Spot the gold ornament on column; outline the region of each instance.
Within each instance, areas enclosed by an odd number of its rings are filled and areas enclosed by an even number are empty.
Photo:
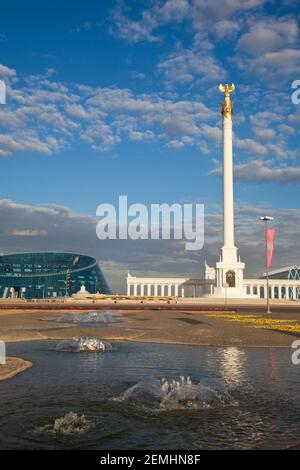
[[[230,93],[232,93],[235,89],[235,85],[233,84],[230,85],[226,84],[225,85],[221,84],[219,86],[220,93],[221,92],[225,94],[225,99],[221,106],[221,110],[222,116],[226,118],[230,118],[232,117],[233,109],[233,104],[230,99]]]

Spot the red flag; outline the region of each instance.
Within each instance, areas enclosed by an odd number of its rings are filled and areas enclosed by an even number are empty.
[[[266,238],[267,236],[267,266],[268,268],[272,267],[272,261],[274,250],[274,245],[276,233],[276,229],[272,228],[268,228],[267,231]]]

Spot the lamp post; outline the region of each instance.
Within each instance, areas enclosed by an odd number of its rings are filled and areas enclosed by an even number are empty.
[[[68,267],[66,274],[66,287],[65,296],[69,296],[70,282],[71,275],[70,270]]]
[[[270,306],[269,286],[269,276],[268,257],[268,245],[267,238],[268,222],[274,220],[274,217],[268,216],[262,216],[264,217],[260,217],[260,220],[265,222],[265,248],[266,254],[265,252],[266,260],[266,266],[267,286],[267,312],[265,313],[271,313]]]
[[[227,290],[229,286],[229,283],[225,282],[223,285],[223,286],[225,289],[225,304],[227,307],[228,299],[227,294]]]

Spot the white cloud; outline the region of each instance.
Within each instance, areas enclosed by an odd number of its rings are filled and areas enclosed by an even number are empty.
[[[263,139],[264,140],[270,140],[275,138],[276,134],[275,130],[270,128],[255,128],[254,131],[255,135],[259,138]]]
[[[249,31],[241,36],[238,42],[237,46],[240,51],[248,54],[254,57],[263,56],[268,53],[277,51],[288,47],[289,46],[297,43],[299,31],[298,30],[298,26],[296,20],[292,19],[281,20],[277,18],[275,19],[256,22],[251,26]]]
[[[277,86],[281,85],[281,81],[288,79],[296,74],[300,72],[300,52],[297,48],[299,35],[299,28],[296,20],[289,17],[265,18],[251,22],[249,30],[240,36],[237,46],[237,54],[233,62],[247,75],[259,77],[273,86]]]
[[[295,135],[296,132],[295,128],[292,127],[286,124],[280,124],[278,127],[279,132],[285,136],[290,136]]]
[[[21,230],[12,230],[12,233],[10,233],[14,236],[23,237],[30,237],[45,236],[47,235],[47,231],[46,230],[34,229],[25,229]]]
[[[81,104],[68,104],[65,109],[68,114],[77,118],[80,118],[85,119],[89,117],[88,114]]]
[[[178,24],[186,22],[193,32],[208,30],[223,38],[231,33],[238,28],[236,21],[232,20],[232,16],[260,7],[270,0],[161,0],[156,1],[148,3],[146,8],[142,8],[139,16],[134,19],[130,18],[130,8],[124,8],[123,2],[119,1],[117,7],[112,10],[112,19],[115,25],[111,29],[111,34],[115,34],[133,44],[142,41],[156,42],[162,39],[157,32],[161,27],[167,24]],[[216,23],[220,26],[216,29]]]
[[[130,130],[128,136],[129,134],[129,139],[135,141],[145,141],[154,139],[155,135],[152,131],[148,130],[141,132],[142,131],[138,131]]]
[[[167,82],[182,84],[180,85],[188,84],[195,80],[206,82],[207,81],[221,81],[227,78],[227,74],[222,65],[218,63],[212,54],[207,52],[198,52],[192,49],[180,49],[172,53],[163,61],[158,64],[158,70],[165,75],[164,76]]]
[[[199,133],[199,129],[191,119],[189,121],[188,116],[174,114],[174,116],[166,119],[162,123],[163,131],[169,135],[178,135],[182,136],[187,135],[194,135]]]
[[[184,147],[184,143],[180,141],[176,140],[171,140],[171,141],[167,143],[167,145],[168,147],[173,149],[178,150],[183,147]]]
[[[268,147],[270,155],[274,156],[272,157],[277,157],[277,159],[292,159],[300,155],[298,150],[291,150],[287,148],[285,142],[279,139],[274,143],[268,143]]]
[[[124,15],[123,10],[120,4],[112,12],[112,18],[115,25],[116,31],[119,37],[126,39],[130,43],[134,43],[145,40],[150,42],[154,42],[160,39],[151,32],[157,27],[157,18],[150,13],[152,12],[145,10],[142,14],[141,20],[132,20]],[[114,29],[112,29],[110,33],[114,34]]]
[[[26,132],[21,132],[17,137],[17,139],[15,139],[9,135],[0,135],[0,145],[4,151],[10,153],[20,151],[29,151],[36,152],[49,155],[54,151],[54,147],[58,148],[58,142],[54,139],[47,140],[47,139],[43,142],[38,139],[35,135],[28,131]]]
[[[234,176],[236,180],[238,180],[253,183],[282,183],[286,184],[291,183],[300,183],[300,168],[288,166],[284,167],[272,167],[270,162],[254,161],[234,165]],[[221,167],[217,167],[210,171],[211,175],[223,173]]]
[[[237,21],[229,20],[220,20],[222,21],[218,21],[213,25],[212,30],[215,35],[219,40],[222,39],[231,39],[236,36],[236,35],[240,30],[240,26],[238,22]]]
[[[0,78],[5,79],[9,78],[10,79],[14,78],[16,77],[16,73],[15,69],[10,68],[2,64],[0,64]]]
[[[142,80],[143,80],[147,77],[146,76],[144,73],[140,72],[133,71],[132,74],[131,73],[133,79]]]
[[[90,144],[93,149],[96,150],[104,151],[121,141],[120,136],[114,135],[110,126],[102,122],[97,122],[97,124],[89,126],[88,128],[81,133],[81,137],[86,143]]]
[[[210,126],[207,124],[203,124],[201,127],[201,135],[203,135],[205,137],[218,143],[220,143],[222,139],[222,131],[221,127],[216,127]]]
[[[257,142],[252,139],[247,138],[243,139],[239,139],[238,137],[234,137],[234,145],[238,148],[244,150],[249,153],[255,156],[263,156],[267,154],[268,152],[267,148],[263,145],[258,142]]]
[[[291,113],[287,118],[290,123],[297,126],[298,130],[299,129],[300,123],[300,105],[298,105],[295,113]]]
[[[50,155],[72,146],[79,140],[83,141],[95,151],[104,152],[125,141],[140,142],[152,141],[159,142],[162,148],[166,147],[175,150],[186,145],[195,146],[203,155],[214,155],[216,148],[211,142],[217,145],[221,143],[222,134],[219,112],[211,109],[193,93],[184,91],[180,93],[162,91],[149,93],[136,93],[129,88],[107,87],[96,87],[64,83],[53,80],[48,69],[44,75],[32,76],[19,79],[15,73],[6,72],[17,80],[8,87],[9,98],[6,106],[0,109],[0,157],[6,157],[17,152],[36,152],[41,154]],[[234,136],[234,144],[240,161],[245,161],[245,155],[254,158],[270,155],[278,159],[297,158],[297,152],[288,149],[286,141],[289,135],[293,135],[293,126],[283,127],[284,114],[278,112],[280,100],[270,96],[270,107],[249,117],[257,140],[247,137],[242,139]],[[241,111],[235,119],[235,125],[239,117],[242,122],[245,117]],[[274,143],[276,125],[278,129],[278,137]],[[290,115],[290,123],[294,115]]]
[[[235,178],[239,180],[257,183],[273,183],[277,182],[282,183],[300,183],[300,167],[291,167],[274,168],[263,165],[261,162],[250,162],[245,164],[235,165],[234,172]]]
[[[250,120],[252,125],[254,126],[261,127],[268,127],[270,123],[275,122],[279,122],[285,118],[282,114],[275,113],[271,111],[263,111],[250,116]]]
[[[249,74],[256,75],[270,82],[280,84],[280,80],[285,79],[296,76],[300,73],[300,50],[288,48],[279,51],[271,52],[265,54],[254,59],[253,61],[249,62]]]
[[[131,89],[90,87],[82,85],[73,85],[52,80],[48,69],[44,74],[18,79],[14,71],[2,65],[2,70],[9,76],[16,78],[16,82],[8,87],[7,105],[0,109],[1,132],[0,137],[0,156],[5,156],[17,152],[36,152],[50,155],[72,145],[77,139],[81,139],[96,151],[106,151],[123,140],[139,141],[162,140],[162,144],[169,141],[168,134],[184,137],[197,134],[199,121],[212,118],[216,114],[198,100],[183,100],[165,97],[162,93],[135,94]]]

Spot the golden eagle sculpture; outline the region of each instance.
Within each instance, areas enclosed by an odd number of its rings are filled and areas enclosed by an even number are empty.
[[[224,93],[225,95],[225,99],[221,106],[221,111],[224,118],[230,119],[232,118],[233,108],[233,104],[230,99],[230,93],[232,93],[235,89],[235,85],[232,83],[231,85],[225,84],[226,85],[220,84],[219,87],[220,92]]]
[[[220,84],[219,87],[220,92],[226,93],[225,94],[225,96],[228,97],[230,96],[230,92],[231,93],[235,90],[235,86],[233,83],[229,86],[228,84],[222,85],[224,84]]]

